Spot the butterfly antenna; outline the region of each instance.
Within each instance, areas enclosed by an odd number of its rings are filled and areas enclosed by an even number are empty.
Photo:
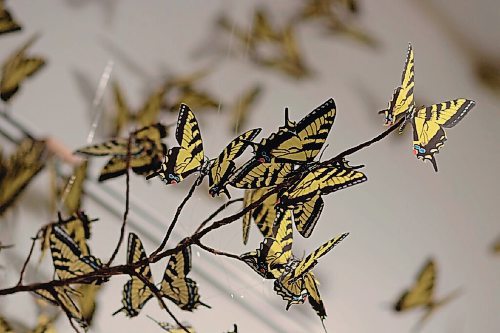
[[[199,303],[204,306],[210,309],[211,309],[211,306],[207,304],[200,301]]]

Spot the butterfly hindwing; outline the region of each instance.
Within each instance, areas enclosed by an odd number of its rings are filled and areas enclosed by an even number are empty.
[[[253,158],[252,158],[235,172],[234,176],[231,177],[230,184],[236,188],[247,189],[255,189],[277,185],[283,182],[293,169],[293,165],[289,163],[262,163]]]

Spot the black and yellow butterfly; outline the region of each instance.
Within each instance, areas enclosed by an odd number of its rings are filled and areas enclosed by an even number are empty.
[[[288,187],[279,197],[278,207],[286,209],[292,209],[294,213],[294,220],[298,231],[304,237],[309,237],[314,229],[324,205],[322,196],[366,181],[367,179],[363,173],[356,170],[360,167],[350,167],[344,159],[342,162],[337,162],[329,166],[313,167],[302,176],[300,180]]]
[[[70,321],[75,320],[82,328],[86,330],[88,328],[88,324],[85,320],[80,310],[77,306],[73,300],[70,295],[78,297],[79,295],[75,290],[68,286],[63,286],[61,287],[49,287],[46,289],[37,289],[34,293],[41,297],[45,300],[52,304],[61,308],[64,312]]]
[[[58,175],[55,163],[51,163],[52,185],[52,190],[53,196],[52,200],[51,211],[55,211],[59,208],[60,209],[64,208],[65,213],[70,214],[76,213],[81,208],[82,200],[84,193],[84,186],[87,176],[88,161],[83,161],[82,163],[74,167],[72,175],[68,177],[61,177]],[[58,207],[58,200],[62,205],[62,207]]]
[[[261,129],[259,128],[247,131],[231,141],[220,154],[217,158],[210,162],[209,181],[209,192],[212,197],[218,195],[222,192],[230,197],[229,193],[226,188],[230,181],[230,177],[234,174],[236,167],[234,160],[242,154],[248,145],[247,142],[252,140],[260,133]]]
[[[434,294],[436,274],[436,266],[433,260],[429,259],[418,274],[415,284],[411,287],[403,292],[394,305],[394,311],[400,312],[419,307],[425,308],[426,312],[417,324],[419,328],[430,316],[436,309],[441,307],[453,299],[458,295],[458,290],[450,294],[446,297],[439,301],[434,300]]]
[[[0,98],[7,103],[17,92],[21,83],[27,78],[33,75],[41,69],[45,64],[45,60],[40,57],[28,57],[26,54],[27,49],[35,42],[38,37],[37,34],[28,40],[21,48],[17,50],[6,59],[2,65],[2,76],[0,82]]]
[[[101,260],[91,255],[88,247],[84,250],[89,252],[88,254],[84,254],[83,250],[68,233],[62,226],[54,225],[49,239],[51,252],[56,275],[61,279],[66,279],[94,272],[102,267]],[[102,283],[105,279],[100,277],[96,282],[97,284]]]
[[[331,98],[324,103],[316,108],[297,123],[290,121],[288,115],[288,108],[285,109],[285,125],[279,128],[278,132],[271,134],[268,138],[262,139],[260,143],[250,143],[254,149],[255,159],[262,163],[278,162],[283,163],[305,163],[312,162],[319,153],[325,142],[335,120],[336,112],[335,101]]]
[[[289,175],[293,170],[293,164],[289,163],[276,163],[278,162],[263,163],[254,158],[253,158],[235,171],[229,182],[234,187],[242,189],[255,189],[271,187],[280,184],[286,180]]]
[[[217,158],[212,161],[208,161],[205,157],[203,147],[203,143],[198,123],[194,114],[190,108],[183,103],[180,108],[176,131],[176,138],[180,146],[176,147],[170,149],[165,157],[160,169],[147,176],[147,180],[158,175],[167,184],[175,184],[180,182],[188,176],[196,172],[200,172],[200,179],[208,173],[209,177],[209,193],[213,196],[218,195],[222,192],[229,196],[226,187],[230,181],[230,177],[236,168],[234,163],[234,159],[241,155],[254,137],[259,133],[261,129],[257,129],[249,130],[230,142]]]
[[[158,169],[164,156],[167,151],[167,147],[162,141],[168,134],[168,127],[160,123],[156,123],[139,129],[129,135],[132,135],[130,150],[130,166],[134,173],[141,175],[148,175],[153,171]],[[76,153],[92,156],[112,156],[102,170],[98,181],[103,181],[126,174],[127,164],[127,155],[128,139],[122,138],[117,138],[103,143],[82,148],[77,150]]]
[[[40,260],[42,259],[46,251],[50,246],[50,238],[53,230],[53,226],[57,225],[65,230],[70,237],[77,245],[82,255],[90,255],[90,250],[86,241],[91,237],[91,223],[97,221],[97,219],[91,219],[82,211],[80,211],[72,214],[69,218],[65,219],[59,213],[57,222],[48,224],[40,229],[40,236],[41,242],[40,247],[41,251]]]
[[[169,150],[165,157],[161,167],[151,174],[147,176],[147,180],[158,175],[166,184],[175,184],[180,182],[185,178],[193,173],[201,171],[205,163],[205,158],[200,130],[195,115],[187,105],[181,104],[178,117],[175,137],[180,147],[174,147]]]
[[[164,330],[170,333],[186,333],[186,330],[179,326],[173,325],[167,322],[162,322],[155,319],[147,315],[147,317],[151,319],[153,321]],[[183,324],[183,325],[187,330],[187,332],[192,333],[196,333],[196,332],[192,326],[188,324]]]
[[[240,96],[237,99],[235,103],[232,108],[232,131],[235,133],[239,133],[241,128],[245,127],[246,120],[251,109],[257,101],[262,93],[263,88],[259,85],[255,85],[246,91]]]
[[[187,311],[191,311],[202,305],[211,308],[208,305],[200,301],[200,296],[198,293],[198,287],[195,281],[186,276],[191,270],[191,259],[192,261],[191,247],[187,246],[175,254],[171,256],[167,265],[161,284],[161,293],[180,308]]]
[[[123,296],[122,301],[123,307],[112,314],[114,315],[120,312],[124,312],[127,316],[132,317],[137,316],[147,301],[154,296],[153,292],[139,277],[132,275],[130,280],[123,286]],[[147,256],[141,241],[135,233],[129,233],[127,253],[127,264],[129,265],[147,259]],[[135,269],[135,273],[139,274],[154,285],[152,273],[149,265],[144,265]]]
[[[278,200],[278,194],[274,193],[265,199],[262,203],[252,210],[246,213],[243,217],[243,243],[247,245],[252,218],[264,237],[273,237],[273,225],[277,215],[275,205]],[[262,197],[270,189],[266,188],[260,188],[262,189],[250,190],[245,190],[243,204],[245,208]]]
[[[0,153],[0,215],[2,215],[15,201],[31,181],[44,167],[47,155],[46,145],[44,141],[39,141],[28,138],[24,138],[21,142],[13,154],[6,158]]]
[[[431,161],[433,167],[436,172],[438,171],[437,164],[434,156],[444,144],[447,139],[444,128],[450,128],[454,126],[475,106],[475,102],[471,100],[461,98],[425,107],[416,108],[414,102],[414,55],[412,47],[410,43],[403,73],[401,86],[396,89],[390,102],[388,109],[380,111],[379,113],[384,113],[386,125],[393,125],[400,117],[406,117],[399,131],[402,132],[405,125],[409,120],[413,129],[413,151],[417,158]]]
[[[161,110],[164,104],[164,98],[167,91],[166,85],[162,85],[147,97],[146,101],[137,112],[132,112],[126,100],[120,85],[115,81],[113,85],[116,113],[116,117],[113,123],[114,127],[113,132],[115,136],[119,135],[122,130],[130,123],[133,122],[137,123],[141,127],[145,127],[156,123]]]
[[[289,209],[277,215],[273,225],[272,234],[270,237],[266,237],[261,243],[259,249],[241,255],[240,258],[260,275],[267,279],[275,279],[280,277],[283,273],[285,267],[292,258],[292,244],[293,240],[292,219],[292,213]]]
[[[18,22],[13,18],[10,12],[5,7],[5,2],[6,1],[2,0],[0,2],[0,35],[3,34],[18,31],[22,29]]]
[[[30,329],[30,333],[56,333],[55,324],[56,318],[57,320],[57,315],[53,316],[49,316],[46,314],[42,313],[38,315],[37,320],[37,324],[35,328],[31,330]]]
[[[313,273],[312,268],[317,264],[319,259],[331,250],[347,237],[349,233],[345,233],[337,237],[333,238],[318,248],[301,261],[293,257],[287,265],[282,275],[274,281],[274,289],[283,299],[287,301],[287,311],[292,304],[301,304],[307,299],[320,318],[322,323],[326,317],[326,310],[319,293],[318,287],[319,283]]]

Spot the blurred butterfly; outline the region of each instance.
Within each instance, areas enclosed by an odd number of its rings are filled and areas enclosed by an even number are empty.
[[[131,133],[130,158],[130,166],[133,172],[139,175],[146,175],[159,168],[162,159],[167,151],[167,147],[162,141],[168,134],[168,127],[160,123],[156,123],[139,129]],[[92,156],[112,156],[102,170],[98,181],[103,181],[120,176],[126,173],[127,165],[127,155],[128,139],[122,138],[116,138],[100,144],[85,147],[77,150],[76,153]]]
[[[438,171],[437,163],[434,156],[444,144],[447,139],[444,128],[451,128],[461,121],[466,114],[475,106],[475,102],[471,100],[461,98],[425,107],[416,108],[414,104],[414,99],[413,95],[414,87],[414,57],[412,47],[410,43],[409,47],[402,79],[402,85],[396,89],[387,109],[378,113],[385,113],[386,125],[393,125],[401,116],[405,118],[400,128],[401,133],[405,125],[409,120],[413,129],[413,151],[417,158],[431,161],[435,171]]]
[[[280,127],[278,131],[271,134],[268,138],[262,139],[260,143],[250,143],[254,150],[255,159],[263,163],[277,162],[298,163],[305,163],[312,162],[320,151],[334,123],[336,114],[336,108],[334,100],[331,98],[324,103],[316,108],[297,123],[289,120],[288,113],[288,108],[285,109],[285,125]]]
[[[48,315],[44,314],[39,314],[37,320],[37,325],[34,329],[29,332],[32,333],[55,333],[57,332],[55,328],[55,321],[58,317],[56,316],[49,317]]]
[[[500,239],[498,240],[493,244],[492,249],[493,253],[499,254],[500,252]]]
[[[91,237],[91,223],[97,221],[97,219],[91,219],[82,211],[73,213],[69,218],[65,219],[59,213],[57,222],[48,224],[40,229],[40,236],[41,242],[40,247],[41,251],[40,260],[42,260],[46,250],[50,247],[50,238],[53,230],[53,226],[57,225],[61,228],[63,228],[70,237],[77,245],[80,251],[84,255],[90,255],[90,250],[86,242]]]
[[[153,124],[158,121],[159,114],[164,104],[164,97],[167,91],[166,86],[162,85],[148,96],[145,102],[140,109],[136,112],[131,111],[119,84],[115,81],[113,85],[114,98],[115,100],[116,116],[114,122],[113,136],[118,136],[120,133],[129,123],[133,122],[137,123],[140,127],[145,127]]]
[[[94,316],[96,311],[97,305],[96,299],[103,285],[87,284],[82,284],[77,287],[76,291],[79,295],[77,302],[82,314],[82,316],[89,326],[92,324]]]
[[[266,198],[262,203],[252,210],[246,213],[243,217],[243,243],[247,245],[251,221],[252,218],[264,237],[272,237],[273,233],[272,228],[277,215],[276,212],[275,204],[278,200],[278,194],[274,193]],[[248,207],[251,203],[258,201],[264,194],[270,190],[269,188],[261,188],[263,189],[249,190],[245,190],[243,204],[244,208]]]
[[[186,333],[186,331],[182,327],[173,325],[167,322],[162,322],[155,319],[147,315],[147,317],[151,319],[153,321],[164,330],[170,333]],[[193,327],[188,324],[183,324],[183,325],[187,330],[187,332],[192,333],[196,333],[196,332]]]
[[[245,189],[256,189],[274,186],[280,184],[285,181],[287,176],[293,171],[293,165],[289,163],[278,163],[274,162],[268,163],[262,163],[254,157],[235,171],[231,177],[229,183],[236,188]]]
[[[6,1],[2,0],[0,2],[0,35],[3,34],[12,32],[19,31],[22,29],[18,22],[16,22],[9,11],[5,8],[5,2]]]
[[[19,144],[15,152],[7,158],[0,152],[0,215],[2,215],[15,201],[35,176],[41,171],[45,164],[47,156],[46,145],[44,141],[39,141],[28,138],[24,138]]]
[[[191,311],[195,309],[200,305],[210,308],[210,306],[200,301],[200,296],[198,293],[198,287],[195,281],[186,276],[191,270],[191,259],[192,261],[191,247],[188,246],[171,256],[166,267],[161,285],[161,293],[180,308],[186,311]]]
[[[49,287],[46,289],[37,289],[34,293],[41,297],[45,300],[52,304],[61,308],[64,312],[70,321],[76,321],[80,327],[82,327],[85,331],[88,327],[88,324],[85,320],[80,310],[70,296],[71,295],[78,297],[79,295],[75,290],[68,286],[63,286],[61,287]]]
[[[67,214],[72,214],[78,211],[81,207],[82,199],[84,192],[84,186],[87,176],[87,169],[88,165],[87,161],[84,161],[73,168],[73,172],[71,176],[63,178],[63,184],[60,184],[60,178],[55,167],[55,163],[52,163],[53,168],[51,168],[52,174],[53,175],[52,188],[53,196],[52,211],[56,211],[58,208],[58,201],[60,200],[64,207]]]
[[[103,266],[101,260],[85,252],[89,251],[88,247],[82,249],[68,233],[61,227],[57,225],[53,225],[49,240],[55,272],[60,279],[66,279],[94,272]],[[96,284],[99,284],[107,280],[106,278],[100,278],[96,280]]]
[[[324,205],[323,200],[321,196],[359,184],[367,180],[366,176],[361,172],[356,170],[363,166],[355,167],[350,167],[344,159],[342,162],[336,162],[329,166],[324,166],[314,167],[304,173],[302,177],[296,182],[287,188],[279,197],[278,207],[281,209],[289,209],[293,210],[295,224],[300,234],[304,237],[309,237],[314,229]]]
[[[40,57],[28,57],[26,53],[29,47],[38,39],[38,35],[33,35],[24,45],[9,56],[2,64],[2,76],[0,82],[0,98],[7,103],[18,91],[21,83],[27,78],[33,75],[41,69],[45,64],[45,60]]]
[[[301,20],[302,19],[309,19],[320,18],[331,15],[335,8],[339,8],[344,9],[353,14],[359,13],[359,5],[357,0],[306,0],[304,5],[299,16]]]
[[[417,324],[417,328],[421,327],[423,323],[427,320],[434,311],[449,302],[457,296],[459,291],[458,290],[453,292],[446,297],[439,301],[434,300],[434,294],[436,274],[436,267],[433,260],[429,259],[425,264],[419,273],[415,282],[415,284],[403,292],[394,305],[394,311],[401,312],[409,310],[418,307],[423,307],[426,311],[423,316]]]
[[[241,128],[245,127],[246,120],[250,111],[262,93],[262,87],[259,85],[255,85],[246,91],[240,96],[237,99],[235,104],[232,109],[232,129],[234,133],[239,133]]]
[[[218,157],[210,162],[209,181],[209,192],[212,197],[217,196],[222,192],[224,193],[230,198],[229,193],[226,188],[230,181],[230,177],[234,174],[236,167],[234,160],[242,154],[248,145],[248,141],[252,141],[260,132],[262,129],[258,128],[247,131],[231,141],[220,154]]]
[[[131,275],[131,279],[123,286],[123,296],[122,301],[123,307],[112,314],[114,315],[120,312],[124,312],[129,317],[136,317],[147,301],[153,297],[153,291],[138,277],[134,275]],[[147,260],[147,256],[141,241],[137,235],[133,232],[129,233],[127,252],[127,264],[130,265],[143,260]],[[154,285],[152,273],[149,264],[135,269],[135,273],[143,277]]]
[[[8,322],[2,317],[0,315],[0,332],[3,333],[14,333],[13,329],[12,328]]]

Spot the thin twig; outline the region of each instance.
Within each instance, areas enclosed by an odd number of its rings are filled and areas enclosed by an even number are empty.
[[[23,277],[28,264],[32,256],[34,249],[36,241],[37,241],[39,232],[38,232],[36,236],[32,238],[32,242],[29,253],[23,265],[21,270],[19,279],[17,285],[21,285],[22,283]]]
[[[203,221],[195,231],[194,233],[196,233],[200,230],[209,222],[214,218],[221,212],[234,203],[243,201],[243,198],[237,198],[239,199],[234,199],[227,202],[222,205],[215,211],[206,219]]]
[[[160,292],[156,286],[152,282],[147,279],[141,274],[133,270],[132,274],[139,278],[152,292],[158,300],[161,305],[172,318],[176,323],[181,328],[188,333],[190,333],[188,329],[181,323],[171,311],[166,304]]]
[[[221,251],[210,247],[203,244],[198,240],[195,244],[204,250],[208,252],[212,253],[216,255],[220,255],[224,256],[241,261],[240,257],[237,255]]]
[[[165,248],[165,246],[176,224],[184,206],[191,197],[193,194],[196,188],[200,183],[197,179],[191,187],[188,193],[181,203],[178,207],[175,214],[173,219],[159,247],[153,252],[152,252],[150,257],[154,257],[156,255]]]
[[[125,205],[125,209],[122,223],[120,231],[120,235],[119,240],[109,260],[106,264],[106,266],[110,266],[114,260],[124,239],[126,225],[129,212],[130,190],[130,171],[131,149],[131,143],[133,135],[131,133],[128,138],[127,146],[126,167],[126,186]]]

